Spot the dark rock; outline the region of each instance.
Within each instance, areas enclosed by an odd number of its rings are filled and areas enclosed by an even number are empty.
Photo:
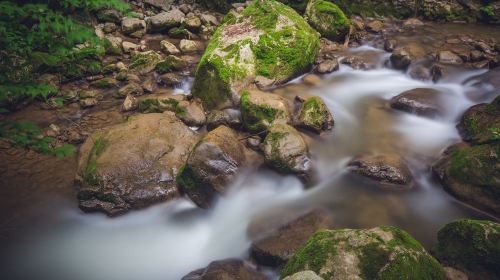
[[[491,104],[478,104],[468,109],[464,114],[458,126],[459,131],[464,141],[470,142],[474,144],[481,144],[493,142],[500,140],[500,97],[497,97]]]
[[[205,268],[196,270],[183,277],[181,280],[267,280],[266,276],[258,271],[254,266],[247,262],[239,259],[224,259],[226,260],[215,261],[211,263]]]
[[[160,76],[160,81],[165,85],[169,86],[173,86],[180,85],[182,82],[183,81],[183,77],[180,75],[176,73],[167,73]]]
[[[330,73],[339,69],[339,64],[337,59],[329,59],[322,62],[317,66],[316,71],[317,73],[322,74]]]
[[[404,48],[396,50],[390,57],[390,60],[394,68],[400,70],[405,70],[411,64],[412,60],[412,59],[410,55]]]
[[[397,41],[393,39],[386,39],[384,42],[384,50],[391,52],[395,50],[397,45]]]
[[[97,16],[98,20],[102,22],[105,22],[120,23],[122,17],[118,11],[114,9],[105,9],[98,11]]]
[[[408,189],[412,187],[414,183],[411,171],[407,166],[403,158],[398,155],[392,154],[386,154],[382,155],[364,155],[356,157],[348,163],[348,170],[351,172],[376,181],[384,186],[391,187],[395,189]]]
[[[447,64],[458,65],[463,64],[463,60],[461,57],[454,53],[450,51],[440,51],[438,55],[438,61],[442,63]]]
[[[303,247],[307,241],[317,230],[329,228],[331,226],[330,219],[323,210],[316,210],[305,214],[280,227],[270,234],[252,243],[251,248],[251,255],[259,264],[267,266],[279,266],[283,265],[294,255],[296,251]]]
[[[436,90],[428,88],[417,88],[410,90],[406,91],[396,96],[391,99],[390,104],[391,108],[423,116],[432,117],[439,116],[443,114],[445,110],[440,101],[440,92]]]

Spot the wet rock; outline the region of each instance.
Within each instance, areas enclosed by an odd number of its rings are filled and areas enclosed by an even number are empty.
[[[160,43],[161,49],[165,54],[170,55],[177,55],[181,53],[175,45],[166,40],[162,40]]]
[[[183,80],[182,76],[176,73],[167,73],[160,76],[160,80],[164,85],[171,86],[175,86],[181,84]]]
[[[390,104],[391,108],[411,113],[418,115],[430,117],[434,117],[443,115],[445,109],[440,102],[440,92],[436,90],[429,88],[418,88],[406,91],[394,97],[390,100]]]
[[[140,38],[145,34],[146,30],[146,21],[135,18],[132,18],[126,17],[122,19],[122,24],[121,22],[122,30],[123,34],[128,35],[132,37]]]
[[[165,98],[152,98],[144,99],[139,102],[139,110],[144,113],[161,113],[166,111],[177,112],[181,113],[182,112],[181,108],[178,108],[179,102],[187,100],[183,95],[176,95]]]
[[[445,64],[449,64],[458,65],[463,64],[463,60],[456,54],[450,51],[440,51],[438,55],[438,61]]]
[[[184,27],[173,27],[175,28],[171,28],[168,32],[169,37],[179,39],[187,39],[195,36],[194,35],[194,34],[190,32]]]
[[[199,42],[194,41],[185,39],[183,39],[182,41],[181,39],[179,46],[180,50],[184,53],[190,53],[194,52],[203,51],[204,50],[204,46]]]
[[[499,68],[491,69],[487,72],[470,78],[464,83],[469,83],[473,86],[481,87],[487,89],[492,89],[489,91],[493,93],[500,89],[500,66]]]
[[[96,15],[99,21],[104,22],[120,23],[122,17],[118,11],[114,9],[101,9],[103,10],[99,10]]]
[[[139,51],[140,47],[140,46],[134,43],[126,41],[123,41],[122,44],[123,51],[126,53],[131,53]]]
[[[395,50],[397,45],[397,41],[393,39],[386,39],[384,42],[384,50],[391,52]]]
[[[205,113],[201,102],[195,101],[190,102],[186,101],[180,101],[177,106],[177,110],[176,114],[178,118],[182,120],[183,122],[189,126],[200,127],[204,125],[206,121]]]
[[[100,89],[116,87],[118,85],[118,81],[113,78],[103,78],[92,82],[91,85],[96,88],[102,88]]]
[[[80,208],[87,212],[100,211],[112,216],[122,214],[130,210],[145,207],[158,202],[173,199],[179,195],[176,186],[176,176],[179,169],[186,159],[190,150],[196,143],[198,139],[196,134],[175,117],[173,113],[167,112],[163,114],[147,114],[134,116],[132,120],[95,133],[86,140],[80,150],[77,179],[81,185],[78,195]]]
[[[272,88],[274,86],[275,80],[262,76],[261,77],[260,75],[256,77],[254,81],[259,90],[268,90]]]
[[[278,95],[257,91],[247,91],[241,96],[240,107],[243,123],[246,129],[252,132],[260,132],[268,128],[272,123],[288,123],[291,117],[289,105],[288,101],[284,98]]]
[[[244,280],[266,280],[267,278],[265,275],[257,271],[256,268],[249,263],[242,260],[236,259],[228,259],[224,260],[211,262],[206,268],[196,270],[183,277],[181,280],[229,280],[233,279]]]
[[[356,229],[322,230],[314,234],[309,240],[307,244],[292,257],[281,272],[281,279],[302,271],[311,270],[324,279],[332,279],[332,274],[338,280],[355,279],[436,279],[446,280],[446,276],[442,267],[416,240],[403,230],[390,226],[367,229]]]
[[[126,85],[120,88],[117,93],[117,97],[122,98],[124,98],[129,95],[138,96],[144,94],[144,91],[141,85],[140,85],[135,82],[131,82]]]
[[[99,102],[97,98],[84,98],[86,99],[81,99],[80,98],[79,103],[82,108],[89,108],[94,106],[98,104],[98,102]]]
[[[268,129],[268,134],[264,140],[262,148],[265,156],[265,160],[268,165],[283,173],[291,173],[295,174],[304,181],[308,181],[312,179],[312,175],[313,169],[311,161],[309,157],[307,144],[298,131],[294,128],[286,124],[273,124]]]
[[[155,68],[156,71],[161,74],[166,73],[173,71],[179,71],[184,70],[186,62],[176,56],[172,55],[169,55],[166,59],[158,63]]]
[[[131,95],[127,95],[122,105],[122,110],[126,112],[136,110],[138,107],[138,99]]]
[[[406,27],[414,28],[417,27],[424,25],[424,23],[420,20],[416,18],[411,18],[409,19],[408,19],[403,22],[403,26]]]
[[[408,71],[408,75],[409,74],[411,78],[419,80],[426,81],[430,80],[436,82],[441,78],[442,72],[442,66],[435,64],[428,65],[424,63],[418,63],[420,64],[412,65]]]
[[[211,14],[205,13],[203,14],[201,14],[200,17],[201,20],[204,25],[213,26],[218,26],[219,24],[219,22],[217,18]]]
[[[304,246],[309,238],[317,231],[321,229],[327,229],[331,226],[329,218],[323,210],[316,210],[305,214],[282,226],[270,234],[252,243],[250,251],[251,251],[251,255],[259,264],[267,266],[279,266],[283,265],[300,249]]]
[[[350,21],[336,4],[322,0],[313,0],[308,2],[304,16],[309,24],[321,34],[322,36],[335,41],[343,41],[346,35],[348,34],[350,26]]]
[[[235,179],[242,167],[251,166],[253,158],[249,155],[250,150],[245,148],[238,136],[236,132],[225,126],[219,126],[218,128],[209,132],[196,146],[190,154],[186,163],[181,170],[177,179],[178,187],[196,204],[202,208],[210,208],[217,194],[224,194],[228,185]]]
[[[249,3],[245,11],[226,21],[219,27],[210,41],[209,45],[198,66],[197,74],[192,89],[192,94],[202,100],[206,109],[218,109],[223,108],[232,102],[233,92],[239,93],[245,88],[254,82],[255,78],[260,75],[275,81],[274,85],[279,85],[307,71],[314,61],[319,48],[319,40],[317,32],[310,27],[294,10],[276,1],[254,1]],[[271,19],[264,25],[257,23]],[[226,76],[222,73],[234,73]],[[230,52],[224,51],[228,49],[235,50]],[[265,59],[272,56],[272,61]]]
[[[498,141],[491,144],[486,144],[474,146],[470,146],[463,143],[454,145],[448,148],[443,154],[441,158],[433,167],[433,171],[447,192],[451,194],[461,201],[468,204],[495,215],[500,215],[500,196],[497,195],[500,189],[500,169],[498,169],[500,153],[500,144]]]
[[[186,19],[185,24],[186,28],[190,31],[196,33],[198,33],[201,29],[202,23],[199,17],[195,16],[194,16]]]
[[[105,38],[109,44],[106,49],[106,53],[108,54],[117,55],[121,55],[122,53],[122,38],[110,35],[111,34],[107,34],[106,36],[105,34]]]
[[[171,28],[180,26],[184,20],[185,16],[183,12],[177,9],[172,9],[172,10],[158,14],[147,19],[147,26],[148,32],[157,32],[167,30]]]
[[[106,33],[111,33],[117,30],[118,28],[118,26],[114,23],[110,22],[106,22],[108,23],[105,23],[103,27],[103,31]]]
[[[384,26],[384,25],[381,21],[377,20],[372,20],[374,21],[371,21],[367,24],[366,25],[368,31],[375,33],[379,33],[383,30]]]
[[[384,154],[382,155],[364,155],[356,157],[348,163],[348,168],[350,172],[354,173],[373,180],[387,187],[390,187],[396,189],[408,189],[412,187],[414,183],[411,171],[407,166],[403,158],[398,155],[392,154]]]
[[[330,73],[339,69],[339,64],[337,59],[328,59],[319,64],[317,68],[316,69],[317,73],[322,74]]]
[[[348,65],[354,69],[357,70],[368,70],[373,69],[377,66],[372,62],[367,61],[366,58],[365,58],[358,56],[349,56],[342,60],[342,64],[344,64]]]
[[[496,279],[500,278],[500,269],[498,266],[498,260],[500,256],[500,247],[498,246],[500,241],[500,224],[488,221],[472,220],[458,220],[445,225],[438,233],[438,256],[444,262],[452,265],[466,272],[473,279]]]
[[[500,97],[497,97],[491,104],[479,104],[471,107],[465,112],[458,126],[458,129],[463,139],[474,144],[483,144],[498,141],[500,138]]]
[[[322,132],[332,130],[334,123],[333,118],[328,108],[324,102],[322,98],[315,96],[308,98],[302,103],[298,112],[297,125],[320,134]]]
[[[143,89],[145,91],[143,92],[150,93],[156,90],[157,88],[157,82],[154,76],[149,76],[143,81],[142,86]]]
[[[221,125],[224,125],[229,127],[238,128],[241,126],[241,121],[240,117],[236,114],[232,114],[224,110],[223,111],[213,110],[207,116],[206,120],[207,130],[210,131],[216,128]]]
[[[403,48],[399,49],[398,49],[390,56],[390,60],[394,68],[400,70],[405,70],[411,64],[412,60],[412,58],[407,50]]]
[[[133,54],[129,65],[129,69],[135,73],[140,75],[144,75],[148,73],[153,71],[158,63],[162,60],[162,56],[154,51],[148,51],[144,52],[137,52]]]
[[[309,74],[303,77],[303,82],[308,85],[311,86],[318,86],[321,84],[322,80],[318,75],[313,74]]]
[[[307,271],[301,271],[289,276],[286,277],[282,280],[324,280],[324,279],[318,276],[315,272],[310,270],[305,270]]]
[[[469,279],[465,273],[463,273],[463,272],[451,267],[444,267],[445,272],[448,280],[467,280]]]

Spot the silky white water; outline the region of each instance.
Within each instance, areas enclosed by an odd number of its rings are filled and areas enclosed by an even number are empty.
[[[99,214],[84,214],[77,208],[76,201],[64,198],[54,200],[47,215],[47,222],[42,221],[32,228],[21,245],[15,244],[7,251],[1,275],[8,275],[9,279],[96,280],[178,279],[195,269],[208,265],[211,261],[232,257],[246,258],[251,241],[247,235],[247,225],[256,218],[279,213],[298,213],[318,207],[327,208],[336,227],[370,227],[382,225],[396,225],[408,231],[428,247],[433,245],[437,229],[451,220],[461,217],[474,217],[480,214],[465,207],[443,191],[431,178],[429,167],[443,149],[460,139],[455,127],[458,117],[473,103],[465,97],[469,87],[461,83],[478,72],[460,72],[437,84],[412,80],[405,73],[383,68],[388,55],[377,49],[379,62],[377,70],[359,71],[343,65],[339,71],[326,76],[320,87],[308,89],[305,94],[322,96],[335,118],[335,126],[332,134],[310,141],[311,153],[319,173],[320,181],[317,186],[306,190],[296,178],[262,170],[242,174],[227,196],[221,198],[212,210],[202,210],[186,199],[159,205],[111,219]],[[376,153],[395,152],[404,155],[418,184],[409,192],[394,192],[382,190],[371,184],[351,177],[345,171],[346,164],[352,156],[368,152]],[[391,110],[386,101],[400,93],[418,87],[430,87],[442,91],[443,101],[449,109],[443,118],[431,119]],[[375,51],[370,46],[353,49],[354,53]],[[178,93],[184,93],[189,90],[184,86],[179,88]]]

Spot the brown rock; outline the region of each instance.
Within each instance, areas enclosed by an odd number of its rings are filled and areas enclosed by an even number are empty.
[[[396,96],[391,99],[390,104],[391,108],[423,116],[432,117],[438,116],[443,114],[445,110],[440,101],[440,92],[436,90],[428,88],[417,88],[410,90],[406,91]]]
[[[463,60],[456,54],[450,51],[440,51],[438,55],[438,61],[442,63],[448,64],[452,64],[457,65],[463,64]]]
[[[183,277],[181,280],[265,280],[267,279],[265,275],[257,271],[256,268],[249,263],[242,260],[236,259],[228,259],[224,260],[211,262],[206,268],[196,270]]]
[[[316,73],[323,74],[330,73],[339,69],[339,64],[337,59],[328,59],[319,64],[316,70],[318,72]]]
[[[163,84],[169,86],[175,86],[181,84],[183,80],[182,76],[176,73],[167,73],[160,76],[160,79]]]

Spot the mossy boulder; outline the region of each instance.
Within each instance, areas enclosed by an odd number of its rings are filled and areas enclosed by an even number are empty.
[[[460,132],[464,140],[476,144],[480,144],[500,141],[500,97],[497,97],[491,104],[482,104],[476,105],[467,110],[464,114],[461,121],[458,126]]]
[[[222,25],[216,30],[203,55],[197,69],[192,91],[193,95],[201,99],[207,109],[219,108],[232,105],[233,94],[252,84],[257,76],[262,76],[272,80],[275,85],[281,84],[307,71],[312,64],[319,49],[319,37],[316,31],[310,27],[304,19],[292,9],[281,3],[271,0],[252,1],[240,14],[231,13],[227,15]]]
[[[306,129],[310,130],[319,134],[324,131],[332,130],[334,123],[333,117],[328,108],[321,97],[313,96],[306,99],[301,105],[299,110],[297,119],[298,125]]]
[[[500,279],[500,224],[488,221],[472,220],[458,220],[444,226],[438,233],[438,255],[446,264],[456,267],[465,271],[474,279]]]
[[[322,36],[332,40],[338,41],[343,40],[348,33],[350,28],[350,22],[341,9],[335,4],[325,0],[311,0],[308,4],[304,15],[310,25],[318,31]]]
[[[491,213],[495,215],[500,215],[500,141],[495,143],[472,146],[463,143],[452,146],[445,151],[441,159],[434,165],[433,170],[442,184],[445,190],[460,200],[473,206]]]
[[[186,65],[185,61],[178,57],[173,55],[168,55],[165,60],[161,61],[156,64],[155,69],[159,74],[162,74],[174,71],[178,71],[182,70],[185,66]]]
[[[140,75],[144,75],[154,70],[157,64],[162,61],[162,56],[158,53],[154,51],[147,51],[145,52],[138,52],[133,54],[129,66],[129,70]]]
[[[186,163],[182,168],[177,177],[177,183],[180,190],[184,193],[196,204],[202,208],[210,208],[218,194],[224,194],[229,184],[234,181],[240,170],[253,164],[259,164],[256,153],[246,148],[241,142],[237,133],[231,129],[225,126],[220,126],[205,135],[197,144],[189,156]]]
[[[441,265],[412,237],[404,231],[395,227],[386,226],[369,229],[353,229],[325,230],[319,231],[312,236],[304,247],[294,255],[281,272],[281,279],[301,271],[312,270],[325,280],[364,279],[446,279],[445,273]]]
[[[294,128],[286,124],[273,124],[269,129],[263,143],[263,149],[266,163],[270,166],[279,171],[285,173],[293,173],[297,175],[303,180],[308,181],[311,179],[312,168],[312,164],[308,154],[308,147],[305,141],[299,132]]]
[[[370,17],[377,16],[392,16],[398,18],[407,18],[415,15],[417,6],[416,0],[400,1],[402,0],[335,0],[330,1],[336,4],[349,16],[354,15],[358,15]]]
[[[176,176],[178,171],[187,159],[189,152],[199,139],[197,135],[185,125],[170,111],[163,114],[146,114],[135,116],[126,123],[120,124],[95,133],[89,137],[81,147],[78,163],[77,180],[80,184],[78,195],[80,208],[85,211],[92,212],[96,211],[103,212],[111,216],[122,214],[130,210],[147,206],[155,203],[172,199],[179,196],[176,186]]]
[[[288,123],[290,120],[290,115],[289,102],[284,98],[278,95],[259,91],[245,91],[241,97],[240,102],[240,107],[243,123],[246,129],[252,132],[260,132],[268,128],[272,123]]]

